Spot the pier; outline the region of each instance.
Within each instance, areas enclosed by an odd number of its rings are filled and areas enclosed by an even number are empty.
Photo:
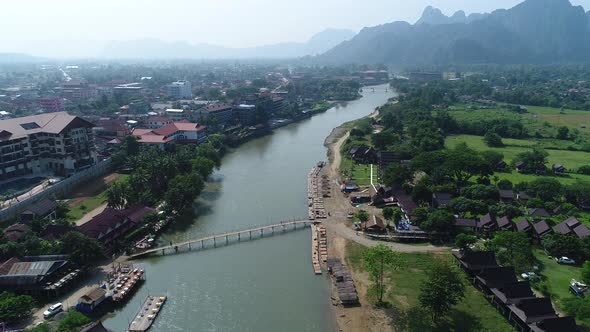
[[[131,332],[142,332],[148,330],[151,326],[159,313],[167,298],[166,296],[160,295],[153,296],[147,296],[139,310],[134,320],[130,323],[128,331]]]
[[[330,184],[327,175],[321,175],[325,164],[323,161],[319,161],[316,167],[312,168],[308,176],[308,212],[310,220],[321,219],[327,218],[327,213],[324,204],[324,197],[330,197]]]
[[[257,238],[262,238],[268,235],[273,235],[279,232],[284,232],[302,229],[311,224],[318,223],[316,221],[304,220],[300,221],[287,221],[263,226],[259,226],[243,230],[228,232],[185,241],[151,249],[128,256],[132,259],[159,253],[164,255],[168,252],[173,253],[177,253],[184,249],[188,251],[195,249],[203,249],[212,242],[214,248],[219,244],[229,245],[232,239],[238,242],[250,240]]]

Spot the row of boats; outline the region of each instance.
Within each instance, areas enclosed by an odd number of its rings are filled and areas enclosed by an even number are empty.
[[[323,169],[325,165],[325,162],[321,161],[312,169],[308,175],[308,206],[309,220],[322,219],[327,218],[327,213],[324,204],[324,197],[329,197],[330,193],[330,187],[329,180],[327,175],[321,175]]]

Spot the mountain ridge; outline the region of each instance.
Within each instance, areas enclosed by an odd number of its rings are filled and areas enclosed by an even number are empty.
[[[244,48],[233,48],[203,43],[193,44],[186,42],[166,42],[155,39],[144,39],[125,41],[111,41],[104,47],[101,57],[130,59],[134,58],[173,59],[209,59],[213,58],[234,59],[257,58],[293,58],[320,54],[355,35],[355,31],[344,29],[326,29],[315,34],[305,42],[288,42]]]
[[[453,20],[462,20],[465,12],[459,12],[450,17],[435,8],[427,7],[423,16],[413,25],[406,22],[394,22],[362,29],[355,37],[312,59],[313,63],[330,64],[361,63],[369,64],[380,63],[399,65],[459,64],[488,63],[545,63],[586,61],[590,54],[590,14],[585,12],[581,6],[574,6],[567,0],[527,0],[509,9],[500,9],[486,15],[475,15],[470,22],[453,22]]]

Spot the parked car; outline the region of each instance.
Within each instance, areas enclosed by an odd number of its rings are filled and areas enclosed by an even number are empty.
[[[574,285],[570,285],[570,293],[579,298],[582,299],[586,296],[586,293],[588,293],[588,288],[579,287]]]
[[[534,272],[525,272],[527,273],[522,273],[521,276],[524,280],[528,280],[533,281],[540,279],[540,277]]]
[[[63,307],[62,303],[56,303],[48,308],[43,314],[45,319],[48,319],[52,317],[58,313],[62,311],[63,311]]]
[[[564,257],[556,258],[556,259],[559,264],[575,265],[575,260],[571,259],[567,257],[563,256]]]

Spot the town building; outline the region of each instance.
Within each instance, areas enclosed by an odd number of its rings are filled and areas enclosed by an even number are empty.
[[[170,123],[156,129],[146,129],[138,128],[133,130],[132,134],[137,138],[139,143],[158,146],[159,148],[164,149],[167,144],[175,143],[178,144],[195,144],[203,142],[206,138],[206,126],[186,121]]]
[[[141,96],[143,92],[143,87],[141,83],[128,83],[124,84],[118,85],[113,88],[113,94],[116,94],[124,96],[133,97]]]
[[[249,125],[254,124],[256,117],[256,105],[241,104],[233,107],[233,114],[235,119],[240,123],[244,125]]]
[[[47,98],[42,98],[38,101],[43,111],[48,112],[55,112],[64,111],[64,105],[63,98],[59,97],[45,97]]]
[[[232,122],[233,114],[233,109],[232,105],[224,103],[213,103],[215,104],[210,104],[200,110],[200,118],[203,120],[214,121],[221,125],[226,125]]]
[[[166,109],[165,112],[166,117],[174,121],[179,121],[184,120],[189,118],[189,116],[188,112],[182,109]]]
[[[174,82],[165,86],[166,93],[169,98],[178,99],[192,99],[192,86],[190,81],[182,80]]]
[[[63,97],[71,101],[77,102],[84,101],[96,98],[98,93],[96,88],[90,85],[84,81],[75,80],[71,80],[63,83],[61,89],[62,98]]]
[[[145,121],[146,126],[150,129],[156,129],[161,127],[165,125],[173,123],[174,120],[170,119],[172,118],[157,116],[151,116]]]
[[[34,174],[51,171],[63,174],[74,173],[79,170],[96,163],[96,154],[92,130],[93,124],[78,117],[70,115],[64,112],[57,112],[4,120],[0,121],[0,180],[7,180],[21,175]]]

